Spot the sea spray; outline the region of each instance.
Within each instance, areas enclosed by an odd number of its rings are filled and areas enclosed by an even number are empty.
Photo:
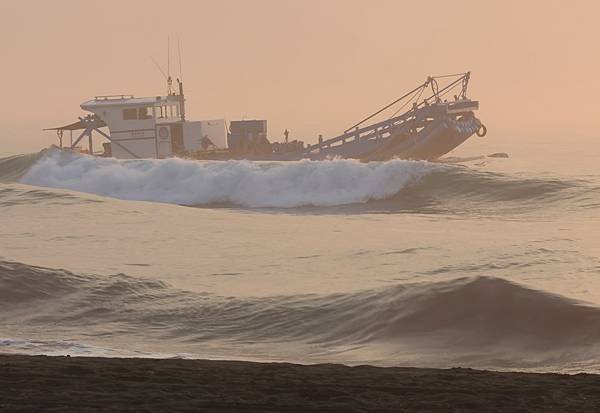
[[[22,183],[46,187],[68,189],[128,200],[150,201],[191,205],[226,203],[250,207],[269,207],[328,206],[367,202],[371,200],[388,198],[406,187],[417,183],[429,173],[449,167],[430,163],[398,160],[365,164],[355,160],[302,161],[279,163],[259,163],[247,161],[220,161],[204,162],[172,158],[164,160],[123,160],[96,158],[58,150],[52,150],[34,164],[22,179]]]
[[[393,160],[385,162],[360,163],[354,160],[299,161],[295,162],[199,161],[172,158],[163,160],[121,160],[92,157],[53,147],[35,154],[21,155],[0,159],[0,182],[29,184],[33,186],[70,190],[126,200],[135,200],[195,206],[225,206],[279,208],[317,207],[322,208],[347,205],[342,212],[386,212],[401,211],[430,213],[501,212],[525,212],[533,210],[542,202],[547,206],[566,202],[565,207],[593,209],[599,207],[597,183],[583,179],[569,180],[547,177],[532,177],[499,173],[458,165],[417,161]],[[39,202],[39,193],[26,192],[15,199],[17,188],[4,185],[0,197],[13,196],[0,205],[27,202]],[[76,196],[66,192],[54,191],[54,196],[62,198]]]

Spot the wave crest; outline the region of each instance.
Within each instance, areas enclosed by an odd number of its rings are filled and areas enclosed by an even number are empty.
[[[397,346],[415,346],[423,350],[445,348],[449,351],[490,349],[510,345],[512,349],[565,350],[572,346],[600,346],[600,309],[582,304],[567,298],[528,288],[503,279],[486,277],[462,278],[441,282],[401,285],[348,293],[250,298],[221,297],[172,289],[162,282],[135,278],[124,275],[106,276],[85,275],[3,261],[0,266],[0,287],[4,318],[17,314],[19,319],[27,325],[47,325],[67,327],[86,327],[106,332],[118,325],[115,335],[130,330],[131,334],[144,333],[160,339],[168,338],[196,342],[231,340],[246,342],[287,342],[312,343],[324,346],[382,344],[397,352]]]
[[[40,186],[67,189],[124,199],[173,203],[185,205],[201,205],[223,203],[252,207],[294,207],[307,205],[326,206],[366,202],[373,199],[384,199],[396,194],[403,188],[418,181],[424,176],[443,167],[422,162],[403,161],[399,160],[382,163],[364,164],[354,160],[306,161],[279,163],[260,163],[245,161],[203,162],[178,159],[156,160],[120,160],[96,158],[56,150],[48,153],[34,164],[20,182]]]
[[[119,160],[93,157],[52,148],[38,154],[13,157],[0,160],[0,181],[17,180],[22,183],[43,187],[67,189],[121,199],[171,203],[183,205],[231,205],[254,207],[290,208],[308,206],[324,207],[357,204],[368,204],[367,210],[392,210],[403,209],[428,211],[453,209],[453,204],[461,210],[468,210],[470,205],[478,211],[506,206],[498,201],[520,206],[524,202],[547,202],[570,201],[570,206],[596,207],[600,204],[589,197],[599,192],[597,187],[587,181],[515,176],[478,170],[456,165],[418,161],[394,160],[383,162],[360,163],[354,160],[338,160],[267,163],[244,161],[196,161],[180,159],[152,160]]]

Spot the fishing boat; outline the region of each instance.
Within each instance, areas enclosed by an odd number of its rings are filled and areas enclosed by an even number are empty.
[[[434,160],[448,153],[474,135],[485,136],[487,129],[473,113],[479,109],[479,102],[467,96],[470,72],[457,74],[427,77],[423,83],[353,125],[338,136],[325,138],[320,134],[316,143],[306,144],[300,140],[289,140],[287,129],[282,142],[272,142],[267,138],[267,120],[239,120],[228,123],[223,119],[192,121],[186,118],[183,82],[177,79],[177,89],[173,88],[169,75],[167,95],[140,98],[125,94],[97,96],[81,104],[81,108],[88,113],[69,125],[45,129],[56,131],[61,148],[65,131],[72,137],[67,147],[94,155],[128,159],[181,157],[210,160],[244,159],[262,161],[293,161],[303,159],[351,158],[363,161],[383,161],[395,158],[421,160]],[[94,136],[103,140],[101,150],[95,151]],[[87,149],[80,146],[87,137]],[[79,135],[72,138],[75,130]]]

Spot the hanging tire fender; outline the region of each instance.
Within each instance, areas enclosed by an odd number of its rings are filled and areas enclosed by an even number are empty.
[[[478,137],[485,137],[487,133],[487,129],[485,125],[481,124],[479,128],[476,133]]]

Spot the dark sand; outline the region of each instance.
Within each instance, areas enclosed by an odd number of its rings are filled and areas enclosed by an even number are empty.
[[[300,365],[276,363],[166,359],[129,359],[0,355],[0,411],[162,411],[380,411],[409,412],[600,412],[600,376],[584,374],[574,375],[491,372],[466,369],[377,368],[369,366],[349,367],[341,365]]]

